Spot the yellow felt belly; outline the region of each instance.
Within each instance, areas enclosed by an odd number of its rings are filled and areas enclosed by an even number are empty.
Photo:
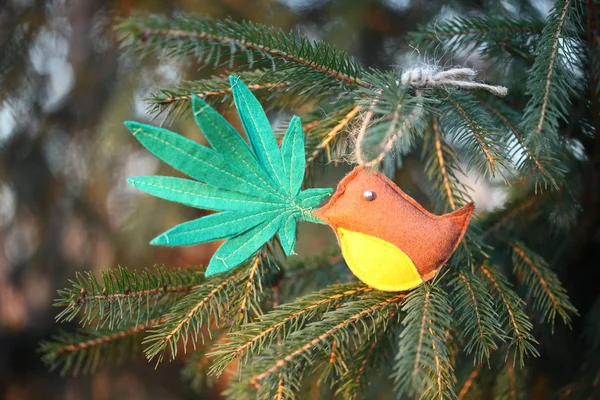
[[[356,277],[368,285],[382,291],[404,291],[420,285],[423,281],[411,259],[401,250],[392,244],[376,237],[344,229],[339,227],[337,233],[343,255],[349,267]]]

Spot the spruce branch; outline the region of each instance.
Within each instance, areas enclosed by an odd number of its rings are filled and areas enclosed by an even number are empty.
[[[241,324],[246,324],[254,318],[263,314],[262,305],[265,295],[264,286],[269,285],[274,272],[279,270],[274,260],[267,250],[262,250],[251,260],[247,278],[243,286],[243,291],[238,297],[235,307],[237,311],[232,324],[234,329]]]
[[[181,340],[185,352],[190,339],[195,349],[199,337],[204,341],[204,331],[208,328],[207,322],[212,321],[219,325],[226,321],[219,321],[224,311],[228,310],[232,301],[233,288],[239,283],[244,281],[243,277],[248,270],[247,266],[243,268],[238,268],[232,273],[210,279],[204,284],[197,287],[172,307],[164,323],[152,330],[143,343],[147,346],[145,350],[146,357],[150,360],[156,358],[158,364],[163,360],[166,349],[170,350],[170,355],[173,360],[176,356],[178,351],[178,344]]]
[[[577,314],[577,311],[570,301],[566,290],[562,285],[556,273],[550,269],[544,259],[527,247],[521,242],[517,242],[512,245],[514,272],[524,277],[523,282],[529,295],[533,298],[533,307],[541,313],[544,321],[554,324],[556,316],[560,316],[565,324],[570,326],[572,314]]]
[[[494,301],[487,289],[484,282],[476,275],[468,272],[459,272],[450,284],[453,288],[453,298],[455,318],[461,329],[460,339],[467,340],[465,350],[467,354],[474,353],[478,363],[490,358],[491,353],[498,348],[497,341],[504,341],[504,334],[495,309]]]
[[[249,66],[271,63],[274,69],[283,68],[290,75],[296,75],[300,73],[313,74],[313,84],[335,86],[336,82],[352,86],[366,86],[361,79],[362,68],[346,54],[321,41],[313,41],[304,36],[294,32],[286,33],[280,29],[247,22],[238,23],[232,20],[216,21],[205,16],[176,14],[171,18],[152,15],[131,17],[116,28],[120,36],[122,47],[139,54],[150,52],[164,52],[169,56],[193,56],[203,63],[212,63],[216,66],[228,63],[232,67],[236,59],[244,58]]]
[[[164,321],[164,316],[154,319],[150,319],[146,322],[132,326],[123,326],[113,330],[105,329],[95,329],[91,328],[78,330],[77,332],[63,332],[56,336],[50,341],[41,343],[40,352],[44,353],[42,359],[52,370],[61,367],[61,375],[71,371],[74,376],[81,372],[85,374],[95,372],[98,368],[107,364],[117,365],[123,363],[130,355],[139,352],[141,355],[140,345],[144,332]]]
[[[294,333],[282,343],[282,347],[279,351],[263,356],[252,371],[262,371],[252,373],[250,378],[241,382],[238,387],[246,387],[250,385],[264,393],[271,393],[273,385],[277,380],[272,378],[281,371],[293,387],[297,389],[304,370],[319,361],[328,361],[333,341],[337,342],[338,346],[348,346],[359,337],[365,340],[376,333],[377,321],[386,320],[390,314],[400,307],[406,294],[374,292],[362,296],[360,300],[345,303],[339,309],[326,313],[321,321],[310,324],[305,328]],[[350,357],[351,353],[345,353]]]
[[[446,101],[440,106],[440,125],[443,132],[459,145],[463,147],[463,152],[468,171],[474,169],[485,175],[494,176],[499,167],[503,166],[505,157],[498,132],[488,114],[478,103],[472,95],[463,93],[455,93],[447,96]]]
[[[434,186],[432,193],[434,199],[443,205],[444,211],[449,207],[452,211],[473,200],[468,192],[468,187],[462,183],[458,177],[459,175],[466,176],[459,164],[457,157],[453,149],[441,134],[437,116],[432,114],[431,128],[425,131],[422,152],[422,158],[425,162],[425,172]]]
[[[148,318],[148,310],[152,308],[161,308],[165,310],[203,280],[202,274],[197,271],[186,269],[169,269],[162,267],[155,267],[154,271],[145,270],[139,271],[120,267],[103,272],[100,281],[91,272],[77,273],[75,281],[71,281],[73,287],[58,291],[59,297],[55,302],[55,306],[65,308],[55,317],[58,322],[70,321],[79,316],[79,320],[82,325],[96,324],[99,328],[107,325],[110,330],[133,321],[137,324],[143,322],[143,318]]]
[[[340,375],[336,383],[337,387],[336,394],[340,394],[346,399],[353,399],[359,396],[361,388],[366,387],[369,383],[367,377],[381,373],[381,366],[386,365],[392,362],[394,352],[390,351],[396,347],[398,332],[397,313],[392,312],[387,321],[382,321],[382,325],[377,328],[377,335],[372,337],[370,341],[363,341],[356,349],[353,353],[353,357],[348,361],[347,373]]]
[[[426,283],[408,294],[402,309],[405,314],[402,324],[404,328],[400,336],[399,348],[394,366],[393,376],[398,396],[415,396],[419,398],[430,398],[445,399],[454,397],[454,373],[449,357],[446,333],[450,333],[451,316],[449,312],[451,308],[447,294],[438,285]]]
[[[566,170],[561,165],[559,160],[551,155],[535,154],[529,146],[527,146],[525,138],[518,128],[518,121],[521,117],[519,112],[511,108],[504,103],[493,98],[485,99],[481,97],[477,96],[477,100],[488,110],[496,123],[504,127],[508,136],[505,141],[514,143],[508,146],[507,151],[507,155],[513,159],[518,171],[519,176],[533,179],[535,190],[551,188],[555,190],[559,188],[558,184],[564,176]]]
[[[496,308],[504,331],[510,337],[509,350],[514,349],[514,363],[518,359],[521,366],[524,364],[524,357],[529,356],[538,356],[539,354],[536,348],[537,342],[531,333],[533,326],[528,317],[523,310],[523,301],[512,289],[510,284],[504,275],[497,270],[495,266],[486,264],[481,264],[479,269],[483,276],[488,281],[488,285],[496,297]]]
[[[283,341],[291,334],[301,329],[307,324],[315,320],[328,311],[348,301],[355,299],[360,296],[371,292],[375,290],[358,283],[349,283],[330,286],[320,291],[300,298],[291,303],[281,305],[270,312],[261,316],[258,321],[244,325],[238,330],[230,334],[227,341],[218,345],[210,355],[216,358],[210,372],[219,375],[232,362],[238,359],[245,363],[251,355],[255,356],[278,341]]]
[[[511,55],[526,56],[530,46],[541,34],[543,27],[543,22],[536,19],[517,19],[509,17],[461,17],[419,26],[417,31],[409,34],[409,42],[415,46],[419,45],[428,48],[434,48],[441,47],[445,50],[454,53],[460,51],[466,51],[471,52],[476,50],[485,56],[496,58],[503,53],[498,54],[499,49],[504,50]]]
[[[308,102],[316,102],[331,96],[332,92],[329,88],[319,85],[306,87],[303,83],[302,76],[295,77],[281,71],[259,69],[251,71],[240,71],[235,73],[243,82],[247,82],[248,86],[262,103],[268,107],[270,105],[282,109],[294,108]],[[156,117],[163,113],[178,115],[182,114],[191,108],[191,98],[195,95],[203,99],[208,103],[214,106],[230,103],[231,95],[231,89],[228,74],[195,81],[185,82],[171,88],[162,89],[146,100],[148,104],[148,111]],[[277,99],[276,104],[271,100]]]
[[[573,71],[579,68],[576,55],[578,43],[577,34],[577,6],[573,0],[559,0],[555,4],[549,16],[544,28],[536,50],[537,55],[528,80],[527,87],[531,97],[524,111],[524,115],[521,127],[523,132],[528,132],[528,141],[536,152],[545,147],[545,143],[557,141],[557,132],[559,120],[566,120],[568,114],[569,96],[573,89],[576,79]]]

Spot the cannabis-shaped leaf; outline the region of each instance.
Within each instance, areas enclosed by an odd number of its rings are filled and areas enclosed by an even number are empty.
[[[277,233],[286,255],[293,254],[298,219],[318,222],[311,213],[332,189],[315,189],[301,190],[305,165],[304,135],[299,117],[292,118],[280,148],[277,143],[269,122],[259,102],[244,83],[232,75],[230,79],[235,105],[250,143],[250,147],[227,121],[199,97],[193,96],[192,107],[196,122],[212,147],[211,149],[165,129],[134,122],[125,122],[126,126],[151,153],[193,179],[158,176],[133,177],[128,180],[131,185],[157,197],[191,206],[220,212],[181,224],[163,233],[150,242],[154,245],[179,246],[228,239],[214,254],[206,271],[206,277],[230,270],[245,261]]]

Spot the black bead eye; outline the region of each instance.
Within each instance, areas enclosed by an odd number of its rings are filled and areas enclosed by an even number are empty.
[[[376,199],[376,193],[370,190],[367,190],[363,192],[363,196],[365,200],[370,201],[372,201]]]

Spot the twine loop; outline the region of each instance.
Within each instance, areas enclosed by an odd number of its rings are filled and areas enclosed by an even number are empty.
[[[506,87],[490,85],[474,81],[477,72],[471,68],[457,68],[441,71],[437,68],[433,67],[424,67],[422,68],[413,68],[402,73],[401,77],[401,81],[404,85],[418,89],[421,88],[454,87],[468,89],[479,89],[488,91],[493,94],[501,97],[506,96],[508,91]]]

